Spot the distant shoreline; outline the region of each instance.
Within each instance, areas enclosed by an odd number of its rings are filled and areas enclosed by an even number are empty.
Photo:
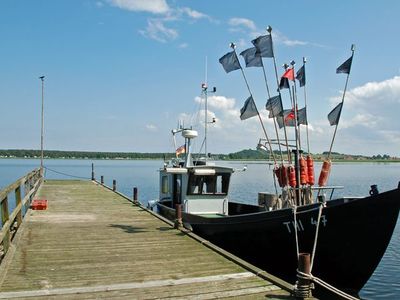
[[[96,160],[170,160],[175,158],[175,153],[152,153],[130,152],[99,152],[77,151],[44,150],[44,159],[63,159]],[[234,161],[249,162],[253,161],[266,162],[271,162],[273,161],[268,152],[261,150],[246,149],[234,153],[224,154],[211,154],[211,160],[226,161]],[[380,154],[371,156],[343,154],[334,152],[330,154],[332,162],[346,162],[350,163],[367,162],[377,162],[381,163],[396,162],[400,162],[400,157],[391,157],[387,154],[381,155]],[[0,159],[40,159],[41,154],[40,150],[11,149],[5,150],[0,150]],[[312,154],[314,161],[319,162],[324,161],[327,155],[325,152],[321,154]]]

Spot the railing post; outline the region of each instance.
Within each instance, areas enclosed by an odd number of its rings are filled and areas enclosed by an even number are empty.
[[[19,186],[15,189],[15,193],[16,207],[18,207],[21,203],[21,186]],[[18,228],[21,225],[22,221],[22,206],[21,208],[17,214],[17,222]]]
[[[175,207],[176,219],[174,225],[175,228],[181,228],[183,226],[182,219],[182,208],[181,204],[176,204]]]
[[[104,185],[104,177],[105,176],[101,175],[101,185]]]
[[[3,200],[2,198],[1,207],[1,217],[2,225],[4,226],[5,224],[9,219],[8,200],[8,197],[6,196]],[[8,231],[4,233],[3,244],[4,256],[7,252],[10,244],[10,230],[6,230]]]
[[[91,176],[91,180],[95,180],[94,169],[94,163],[92,163],[92,169]]]
[[[116,191],[116,181],[114,178],[113,183],[112,190],[115,191]]]
[[[137,187],[134,187],[133,190],[133,203],[136,204],[138,203],[138,191]]]

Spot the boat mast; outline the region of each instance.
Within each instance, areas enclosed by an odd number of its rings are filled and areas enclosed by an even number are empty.
[[[205,118],[204,123],[205,121],[204,128],[204,141],[203,141],[205,149],[205,162],[207,163],[208,158],[207,145],[207,128],[209,123],[215,123],[215,118],[210,122],[208,122],[208,88],[207,77],[208,73],[207,68],[207,57],[206,55],[205,68],[205,81],[202,85],[202,93],[204,94],[205,110]],[[213,87],[212,93],[216,93],[216,87]]]

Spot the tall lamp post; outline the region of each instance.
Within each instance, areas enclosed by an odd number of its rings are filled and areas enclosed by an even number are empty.
[[[40,76],[39,78],[41,81],[42,91],[41,96],[42,94],[41,109],[41,155],[40,172],[41,176],[43,176],[43,145],[44,127],[44,80],[45,76]]]

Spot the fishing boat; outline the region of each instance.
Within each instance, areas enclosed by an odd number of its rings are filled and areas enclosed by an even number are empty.
[[[303,157],[299,144],[299,135],[296,131],[296,143],[291,150],[286,152],[287,157],[285,161],[274,163],[273,175],[280,189],[270,193],[259,192],[257,205],[244,204],[229,198],[230,179],[237,170],[230,167],[220,166],[207,160],[207,151],[203,160],[194,159],[192,153],[192,142],[198,135],[197,131],[182,126],[172,131],[173,136],[180,133],[185,140],[185,144],[177,149],[177,153],[184,153],[184,160],[174,159],[164,164],[159,173],[160,193],[156,204],[158,213],[171,220],[181,221],[183,226],[205,239],[258,267],[293,284],[305,274],[297,271],[299,254],[308,252],[311,256],[311,279],[323,287],[320,291],[326,288],[342,297],[357,297],[358,293],[368,280],[378,265],[388,246],[398,218],[400,207],[400,185],[391,190],[379,193],[377,186],[372,185],[368,197],[334,197],[334,191],[340,187],[327,185],[331,164],[329,159],[324,161],[318,182],[318,186],[314,186],[314,168],[311,156]],[[250,95],[241,111],[242,119],[259,115],[249,88]],[[270,103],[269,109],[275,121],[285,124],[288,118],[280,103],[280,108]],[[231,51],[229,59],[228,70],[241,69],[235,51]],[[293,101],[294,126],[297,131],[301,123],[297,103]],[[328,119],[336,122],[335,135],[340,115],[335,108]],[[289,72],[294,73],[293,63],[291,68],[286,68],[283,77],[294,81],[293,75],[284,77]],[[266,134],[264,147],[271,148],[272,143]],[[286,138],[286,144],[278,140],[278,145],[282,144],[290,146]],[[203,85],[203,90],[207,97],[207,87]],[[267,35],[267,39],[272,43],[272,37]],[[265,53],[265,48],[260,47],[260,51]],[[205,129],[208,122],[206,112]],[[344,105],[342,100],[340,111]]]

